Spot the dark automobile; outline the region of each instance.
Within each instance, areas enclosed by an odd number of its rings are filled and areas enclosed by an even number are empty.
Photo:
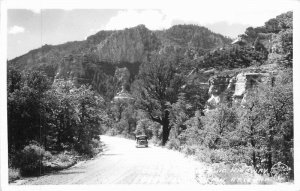
[[[148,143],[147,136],[145,135],[138,135],[140,136],[136,136],[136,145],[137,149],[139,147],[148,147]]]

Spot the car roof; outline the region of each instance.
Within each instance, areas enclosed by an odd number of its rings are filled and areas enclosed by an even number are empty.
[[[147,138],[147,136],[145,135],[140,135],[136,136],[136,138]]]

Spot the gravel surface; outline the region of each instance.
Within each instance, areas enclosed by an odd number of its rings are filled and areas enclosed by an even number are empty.
[[[105,145],[104,152],[93,159],[76,165],[68,169],[39,177],[23,179],[18,184],[41,185],[57,185],[62,184],[66,185],[73,184],[197,184],[195,177],[195,170],[201,164],[191,159],[184,157],[184,155],[178,152],[158,147],[151,145],[147,148],[135,148],[135,141],[117,137],[104,136],[101,136],[101,140]]]

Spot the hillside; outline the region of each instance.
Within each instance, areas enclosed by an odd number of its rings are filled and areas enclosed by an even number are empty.
[[[90,36],[85,41],[79,41],[69,42],[59,45],[45,45],[40,48],[31,51],[23,55],[8,61],[8,65],[14,66],[21,71],[28,70],[42,70],[51,78],[77,79],[80,83],[87,82],[96,85],[96,88],[102,93],[105,91],[100,83],[100,79],[112,77],[117,67],[127,67],[131,75],[131,81],[138,72],[139,65],[143,62],[148,60],[150,55],[156,52],[165,53],[177,53],[183,56],[189,54],[191,58],[230,43],[231,39],[225,37],[219,34],[214,33],[206,28],[195,25],[178,25],[174,26],[169,29],[161,31],[152,31],[148,29],[143,25],[134,27],[116,31],[102,31]]]

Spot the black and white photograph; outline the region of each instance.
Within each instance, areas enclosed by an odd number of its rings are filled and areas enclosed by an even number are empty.
[[[1,4],[1,104],[1,186],[3,190],[38,188],[33,186],[68,186],[101,186],[106,185],[129,186],[168,186],[199,189],[203,186],[218,186],[213,189],[222,190],[222,186],[258,187],[264,190],[296,190],[299,185],[299,156],[299,131],[297,127],[297,98],[297,68],[294,57],[300,56],[292,53],[296,50],[294,27],[299,33],[299,0],[263,0],[161,1],[148,2],[144,5],[135,1],[113,1],[106,6],[104,1],[90,1],[64,1],[54,6],[50,0],[29,1],[3,0]]]

